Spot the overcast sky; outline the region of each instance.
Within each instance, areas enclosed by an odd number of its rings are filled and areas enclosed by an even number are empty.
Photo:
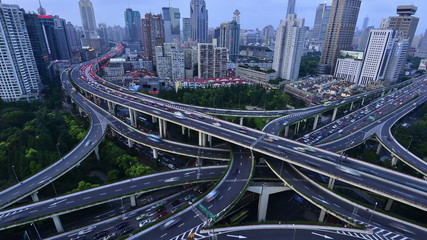
[[[234,10],[237,9],[241,12],[241,28],[252,29],[258,28],[261,29],[267,25],[271,24],[276,28],[286,12],[287,0],[206,0],[207,8],[209,11],[209,27],[218,27],[220,23],[231,20]],[[140,12],[142,15],[148,12],[157,13],[161,13],[161,8],[169,5],[169,0],[92,0],[94,8],[97,24],[102,23],[109,25],[119,25],[124,26],[124,10],[129,7]],[[396,15],[396,5],[413,4],[419,8],[415,16],[420,17],[420,22],[417,29],[417,34],[422,33],[427,29],[427,7],[426,0],[362,0],[357,26],[361,27],[364,16],[369,16],[370,20],[368,24],[378,27],[382,18]],[[78,7],[78,0],[41,0],[43,6],[49,15],[57,15],[76,25],[82,26]],[[316,7],[326,0],[296,0],[296,12],[299,18],[305,18],[305,25],[311,27],[313,26]],[[36,11],[38,7],[38,0],[0,0],[4,3],[13,3],[18,5],[28,11]],[[179,8],[181,13],[181,17],[189,17],[189,8],[190,0],[170,0],[171,6]],[[333,0],[327,0],[329,6]]]

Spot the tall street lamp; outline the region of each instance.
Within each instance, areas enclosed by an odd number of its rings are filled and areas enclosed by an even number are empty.
[[[59,158],[61,158],[61,156],[59,148],[60,143],[58,142],[56,145],[57,150]]]
[[[16,181],[19,182],[19,180],[15,171],[14,165],[12,165],[12,170],[14,174]]]
[[[371,213],[371,214],[368,224],[369,225],[372,219],[374,212],[376,209],[378,203],[376,201],[375,204],[374,209]]]
[[[33,222],[29,225],[32,225],[36,231],[37,235],[39,239],[39,240],[43,240],[42,239],[38,230],[34,222]]]

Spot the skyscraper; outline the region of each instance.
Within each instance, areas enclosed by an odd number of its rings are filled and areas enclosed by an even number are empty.
[[[66,29],[66,25],[65,20],[58,17],[59,16],[43,15],[39,15],[39,19],[45,36],[49,54],[51,60],[71,60],[71,49],[69,41],[67,36]]]
[[[262,31],[262,43],[270,44],[274,38],[274,27],[271,25],[267,25],[269,26],[264,27]]]
[[[319,4],[319,5],[316,10],[316,13],[314,25],[312,31],[312,35],[311,40],[317,42],[322,42],[324,41],[330,16],[331,6],[327,6],[326,4]]]
[[[362,27],[362,30],[366,29],[368,26],[369,21],[369,17],[367,15],[364,19]]]
[[[424,35],[424,36],[421,41],[418,49],[417,50],[416,54],[414,55],[417,57],[423,58],[427,58],[427,28]]]
[[[232,62],[236,61],[239,55],[240,31],[240,24],[235,20],[230,21],[232,22],[222,23],[220,27],[220,32],[218,42],[218,46],[220,47],[224,47],[228,49],[228,54],[229,58]],[[236,17],[232,18],[236,20]],[[236,14],[233,15],[236,16]],[[237,9],[235,12],[236,13]]]
[[[191,19],[189,18],[183,18],[182,20],[183,22],[183,26],[182,31],[183,39],[181,40],[185,41],[188,41],[191,37]]]
[[[286,16],[290,14],[295,14],[295,6],[296,0],[288,0],[287,11],[287,12]]]
[[[93,6],[90,0],[80,0],[79,2],[79,6],[80,14],[83,28],[84,38],[89,40],[92,36],[96,36],[96,31],[97,27],[95,17]]]
[[[168,43],[175,42],[179,42],[180,40],[180,35],[181,31],[180,26],[180,18],[181,20],[180,12],[178,8],[167,7],[163,7],[162,9],[163,15],[165,34],[165,42]]]
[[[0,96],[3,101],[32,100],[39,97],[39,88],[40,78],[25,23],[23,10],[22,12],[17,4],[4,4],[0,3],[0,51],[1,55],[0,60]]]
[[[191,30],[191,37],[193,41],[196,41],[200,43],[207,43],[208,41],[208,11],[206,8],[206,4],[204,0],[191,0],[190,7]]]
[[[141,42],[142,36],[141,16],[139,11],[134,11],[130,8],[127,8],[124,13],[125,23],[126,32],[127,36],[127,40],[133,42]]]
[[[164,27],[162,18],[161,14],[154,15],[150,13],[147,13],[142,21],[143,45],[144,43],[144,56],[146,60],[155,61],[154,55],[155,51],[155,46],[162,46],[164,42]]]
[[[333,0],[331,11],[326,34],[324,43],[323,44],[321,57],[318,72],[325,74],[333,73],[336,62],[341,50],[350,50],[360,8],[361,0]]]
[[[66,27],[66,32],[69,40],[70,46],[72,50],[80,50],[81,48],[80,36],[79,35],[74,26],[71,22],[67,22]]]
[[[49,65],[50,61],[48,50],[44,33],[37,14],[33,13],[24,13],[25,23],[31,44],[32,49],[37,67],[41,80],[43,84],[48,84],[51,79],[47,69]]]
[[[305,31],[304,24],[304,19],[298,19],[295,14],[288,14],[286,19],[281,22],[277,30],[276,35],[276,39],[273,63],[273,68],[277,73],[277,77],[289,80],[294,81],[298,79],[299,72],[301,59],[303,51],[304,43],[304,35]]]
[[[417,7],[412,5],[403,5],[397,7],[397,13],[399,16],[388,17],[388,21],[386,21],[384,25],[385,29],[391,29],[399,31],[403,38],[407,38],[409,39],[409,43],[411,44],[413,39],[419,22],[419,18],[417,17],[411,16],[416,13],[417,9]]]

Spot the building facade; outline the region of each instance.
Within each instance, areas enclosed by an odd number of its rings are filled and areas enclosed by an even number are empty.
[[[325,74],[329,74],[334,72],[336,62],[341,50],[351,50],[351,47],[358,16],[361,4],[361,0],[333,0],[328,24],[319,65],[319,73]]]
[[[140,50],[141,48],[142,35],[141,16],[139,11],[134,11],[130,8],[127,8],[125,12],[124,13],[125,23],[126,33],[126,37],[127,41],[137,46],[139,45],[139,48],[134,50]]]
[[[326,4],[319,4],[319,5],[316,10],[315,20],[314,25],[312,30],[311,41],[321,43],[324,41],[330,16],[331,6],[327,6]]]
[[[79,3],[79,7],[80,13],[83,29],[84,37],[85,39],[89,39],[96,35],[97,26],[93,6],[90,0],[80,0]]]
[[[256,69],[246,66],[244,66],[240,65],[236,67],[236,76],[238,76],[245,80],[249,81],[256,84],[267,85],[269,85],[269,81],[275,79],[276,77],[276,72],[274,71],[269,71],[260,69]]]
[[[304,26],[304,19],[298,19],[295,14],[289,14],[286,19],[282,21],[277,30],[276,35],[276,40],[273,63],[273,69],[277,72],[277,77],[289,80],[294,81],[298,79],[299,72],[301,59],[303,53],[305,29]]]
[[[183,18],[182,20],[183,24],[182,33],[182,41],[189,41],[191,38],[191,19],[189,18]]]
[[[164,43],[163,46],[155,46],[156,60],[157,73],[160,79],[168,79],[174,81],[185,78],[185,70],[184,55],[184,51],[178,47],[178,44],[174,43]]]
[[[397,13],[399,16],[390,17],[385,21],[382,29],[390,29],[398,31],[402,38],[408,38],[411,45],[419,22],[419,18],[412,16],[417,12],[417,7],[412,5],[402,5],[397,7]]]
[[[179,9],[177,8],[167,7],[163,7],[162,9],[164,22],[165,38],[165,43],[178,42],[180,42],[181,37],[180,36],[181,32],[180,23],[181,18]]]
[[[164,27],[162,18],[161,14],[154,15],[150,13],[147,13],[142,21],[143,45],[144,43],[144,58],[151,61],[155,60],[154,56],[155,50],[155,46],[162,46],[164,42]]]
[[[240,24],[238,24],[236,20],[234,20],[226,23],[222,23],[219,30],[220,30],[218,42],[218,46],[220,47],[224,47],[228,49],[228,53],[229,59],[230,61],[234,62],[238,59],[239,55],[240,35]]]
[[[417,57],[423,58],[427,58],[427,28],[424,34],[424,37],[422,39],[415,55]]]
[[[358,83],[362,67],[363,59],[363,52],[345,51],[341,51],[340,58],[337,59],[337,62],[334,74],[334,77],[350,82]]]
[[[197,42],[200,43],[207,43],[208,41],[208,11],[206,8],[206,4],[204,0],[191,0],[190,7],[191,30],[191,36],[192,40]]]
[[[214,44],[200,43],[198,45],[198,74],[199,78],[207,79],[212,78],[218,78],[226,76],[227,64],[227,48],[216,47]]]
[[[39,90],[40,78],[32,49],[31,42],[26,27],[23,10],[22,12],[18,5],[10,4],[4,4],[0,3],[0,88],[0,96],[3,101],[12,101],[37,99],[39,96]]]

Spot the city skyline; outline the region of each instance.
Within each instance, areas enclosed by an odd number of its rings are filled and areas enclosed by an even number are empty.
[[[285,19],[288,1],[284,0],[269,0],[263,1],[264,8],[260,9],[256,0],[236,0],[231,4],[225,0],[216,0],[215,2],[211,1],[206,1],[207,7],[210,13],[209,18],[209,27],[218,27],[222,22],[229,21],[229,17],[237,8],[241,13],[241,29],[261,29],[268,25],[278,26],[281,20]],[[97,23],[105,23],[110,26],[117,25],[124,26],[123,11],[129,7],[136,11],[140,11],[142,15],[150,12],[157,14],[162,12],[162,7],[168,7],[170,0],[147,1],[143,3],[136,1],[132,1],[92,0]],[[412,4],[418,7],[418,12],[414,15],[421,19],[417,29],[416,34],[423,34],[427,28],[427,19],[422,17],[427,15],[427,6],[423,4],[423,0],[399,0],[393,1],[393,4],[384,4],[387,0],[376,0],[374,1],[362,1],[357,27],[361,29],[364,17],[369,16],[369,22],[368,27],[372,25],[378,28],[382,18],[386,18],[390,16],[396,16],[396,6],[401,5]],[[42,0],[41,2],[48,14],[57,15],[78,26],[82,25],[80,18],[77,0],[59,4],[54,0]],[[316,8],[320,3],[324,3],[324,0],[306,1],[308,0],[297,0],[295,12],[297,13],[299,18],[305,18],[306,26],[313,27]],[[36,12],[39,6],[37,0],[3,0],[2,2],[8,4],[16,4],[28,11],[32,11]],[[181,13],[181,18],[190,17],[190,0],[176,0],[171,2],[170,6],[179,8]],[[258,15],[269,16],[264,18],[253,17]],[[383,9],[379,15],[376,11],[378,9]],[[331,5],[332,0],[327,0],[328,5]],[[114,13],[110,12],[109,9],[114,9]]]

